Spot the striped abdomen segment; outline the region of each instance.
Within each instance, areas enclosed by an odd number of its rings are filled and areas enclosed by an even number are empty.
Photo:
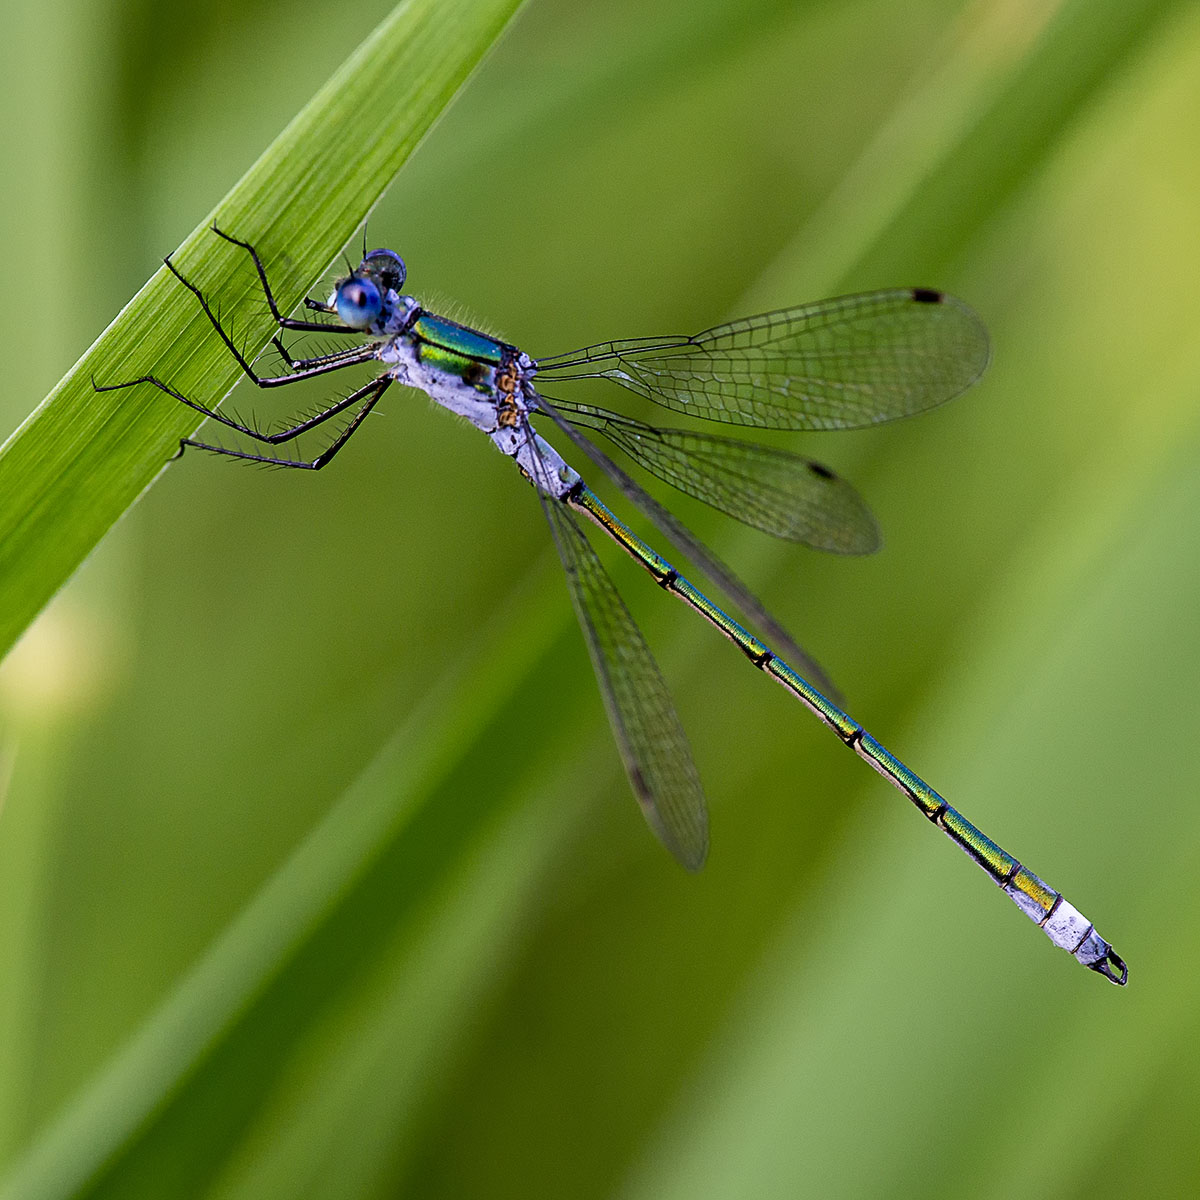
[[[912,801],[921,812],[967,853],[1048,936],[1054,944],[1069,951],[1083,964],[1122,985],[1128,974],[1124,963],[1084,916],[1062,897],[966,819],[939,794],[773,652],[702,593],[613,514],[581,480],[563,499],[589,518],[648,571],[663,589],[674,593],[730,639],[756,667],[773,677],[835,731],[841,740]]]

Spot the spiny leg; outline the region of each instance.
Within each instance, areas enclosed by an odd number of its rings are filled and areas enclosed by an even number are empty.
[[[334,415],[361,399],[366,401],[346,427],[327,448],[312,461],[281,458],[213,445],[189,438],[180,439],[179,457],[188,446],[228,457],[296,469],[319,470],[330,462],[361,424],[393,381],[392,375],[384,375],[309,421],[288,432],[287,437],[293,437]],[[259,439],[266,441],[281,441],[287,438],[276,435]]]
[[[200,414],[256,441],[273,445],[288,442],[343,412],[368,395],[381,382],[378,378],[314,415],[284,430],[274,433],[266,433],[191,399],[157,377],[147,375],[123,383],[108,385],[99,385],[92,379],[93,388],[99,392],[119,390],[145,383],[154,386]],[[391,375],[380,378],[391,380]]]
[[[349,350],[337,351],[307,358],[294,359],[278,335],[271,339],[271,343],[284,361],[293,371],[306,370],[319,365],[328,364],[332,366],[348,359],[352,361],[360,361],[354,357],[363,347],[355,347]]]
[[[251,256],[272,315],[280,327],[300,331],[346,333],[360,333],[361,331],[342,324],[333,324],[296,320],[282,315],[269,284],[264,266],[254,246],[225,232],[214,224],[211,228],[213,232],[226,241],[243,249]],[[328,306],[314,301],[306,297],[305,304],[311,309],[322,312],[330,312]],[[167,265],[174,271],[172,264],[167,260]]]
[[[347,353],[346,357],[337,357],[335,361],[322,361],[319,365],[283,376],[263,377],[257,374],[248,360],[226,331],[199,288],[185,277],[172,262],[169,256],[163,261],[169,270],[197,299],[203,311],[218,334],[247,377],[258,387],[267,388],[282,386],[301,379],[314,377],[374,357],[375,347],[368,345]]]

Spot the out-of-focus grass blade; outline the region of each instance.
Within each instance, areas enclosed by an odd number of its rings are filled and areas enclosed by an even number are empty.
[[[413,1138],[423,1103],[459,1050],[456,1036],[507,959],[523,908],[537,893],[544,868],[580,809],[550,786],[531,805],[519,770],[507,787],[489,786],[466,795],[456,772],[465,748],[496,735],[495,717],[521,701],[518,691],[544,668],[543,658],[557,632],[550,615],[561,603],[540,571],[533,573],[538,599],[524,586],[501,609],[505,640],[466,648],[439,687],[178,985],[0,1181],[0,1200],[219,1195],[358,1195],[401,1164],[400,1132]],[[532,608],[541,613],[535,640],[514,617]],[[314,1193],[313,1179],[332,1174],[340,1181]]]
[[[1183,1040],[1195,1017],[1168,981],[1197,951],[1196,896],[1177,855],[1130,813],[1118,835],[1133,864],[1159,860],[1168,867],[1153,881],[1115,870],[1085,898],[1126,946],[1137,930],[1130,957],[1143,972],[1140,992],[1131,986],[1119,1019],[1093,981],[1056,960],[1036,1001],[1061,1016],[1032,1032],[1020,1003],[969,1012],[1003,950],[982,938],[979,958],[937,978],[937,1004],[950,1017],[929,1037],[912,1038],[913,1008],[880,1015],[872,999],[882,981],[903,976],[918,941],[895,915],[930,901],[930,872],[872,837],[875,816],[863,812],[845,840],[861,858],[856,875],[838,865],[839,910],[830,928],[813,931],[810,912],[797,908],[708,1055],[623,1191],[623,1200],[810,1194],[1010,1195],[1015,1181],[1026,1195],[1082,1195],[1116,1132],[1130,1126],[1141,1078],[1113,1087],[1112,1058],[1089,1047],[1163,1067],[1163,1029]],[[1200,502],[1192,454],[1174,454],[1174,431],[1164,431],[1159,444],[1163,475],[1114,490],[1099,519],[1090,483],[1081,480],[1068,505],[1047,518],[1036,571],[1060,623],[1048,656],[1044,621],[1010,622],[1007,613],[1034,609],[1023,579],[996,600],[991,634],[981,652],[937,705],[943,717],[923,738],[971,748],[957,769],[965,794],[993,800],[1038,789],[1061,768],[1063,754],[1093,776],[1075,791],[1077,829],[1091,818],[1088,793],[1147,794],[1172,803],[1192,787],[1187,764],[1163,754],[1147,767],[1137,750],[1155,735],[1159,713],[1169,710],[1182,728],[1193,728],[1200,708],[1188,669],[1157,679],[1154,706],[1131,706],[1123,700],[1144,686],[1145,662],[1194,662],[1200,643],[1191,612],[1172,601],[1200,587],[1200,550],[1178,542],[1177,531]],[[894,1096],[907,1090],[950,1097],[936,1134],[942,1175],[928,1177],[929,1145],[911,1145],[911,1129],[891,1115]],[[1199,827],[1194,805],[1184,804],[1171,824],[1179,846],[1194,846]],[[1033,663],[1020,704],[1010,700],[1013,663]],[[1113,761],[1093,755],[1097,729],[1106,729],[1120,752]],[[1047,1111],[1022,1099],[1052,1093],[1056,1137],[1046,1135]],[[1140,614],[1128,647],[1113,636]],[[933,918],[927,940],[945,942],[945,929]],[[814,1090],[811,1074],[837,1083]],[[1028,958],[1036,971],[1041,947],[1033,945]],[[1079,610],[1061,601],[1087,594]],[[1096,647],[1116,645],[1113,656],[1097,656]],[[1037,730],[1066,729],[1058,737],[1038,736]],[[1084,541],[1086,555],[1060,544]],[[1010,754],[1013,744],[1030,748],[1020,759]],[[864,1144],[860,1121],[874,1131]],[[960,1065],[974,1051],[971,1073]],[[915,997],[897,988],[907,1007]],[[1060,1037],[1068,1019],[1074,1036]]]
[[[294,305],[346,241],[518,7],[519,0],[406,0],[372,33],[180,247],[174,258],[187,275],[219,300],[236,336],[253,350],[265,343],[272,329],[245,254],[208,231],[212,222],[258,245],[268,264],[272,284],[284,306]],[[0,451],[0,652],[4,652],[106,532],[163,468],[179,438],[197,427],[196,415],[145,388],[97,395],[90,381],[117,382],[154,370],[197,399],[216,401],[237,382],[238,370],[191,298],[164,268],[157,272]]]
[[[977,235],[984,216],[1001,208],[1019,190],[1028,186],[1032,175],[1067,134],[1071,126],[1113,83],[1115,75],[1132,64],[1160,31],[1164,23],[1186,7],[1175,0],[1067,0],[1053,16],[1041,36],[1003,82],[1001,90],[971,130],[955,141],[935,179],[908,196],[892,222],[906,231],[902,252],[891,226],[884,227],[864,255],[885,276],[901,265],[902,256],[916,254],[936,263],[939,247],[943,255]],[[956,214],[955,238],[946,239],[946,216]],[[993,153],[996,146],[1004,147],[1003,155]]]
[[[775,295],[779,280],[802,272],[830,293],[840,289],[908,278],[915,262],[936,275],[1043,166],[1072,125],[1181,7],[1179,0],[1067,0],[1057,6],[1029,5],[1026,16],[979,5],[952,28],[941,54],[930,63],[930,75],[904,97],[840,185],[770,267],[760,287],[764,296]],[[1046,25],[1026,46],[1021,43],[1044,19]],[[996,27],[1012,22],[1007,34],[998,37]]]

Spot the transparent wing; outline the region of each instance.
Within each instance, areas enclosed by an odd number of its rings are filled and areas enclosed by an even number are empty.
[[[731,424],[797,430],[831,430],[866,426],[921,412],[959,395],[979,377],[990,359],[987,332],[974,311],[957,299],[929,289],[893,289],[830,299],[734,321],[689,337],[648,338],[607,342],[538,362],[538,373],[549,379],[607,378],[673,411]]]
[[[654,498],[568,419],[543,393],[538,393],[537,408],[554,422],[561,431],[680,552],[687,558],[711,581],[716,584],[759,632],[768,635],[778,649],[815,687],[836,704],[840,702],[840,695],[829,676],[815,659],[803,649],[738,576],[691,532],[678,518]]]
[[[594,406],[570,404],[557,399],[554,406],[575,424],[602,433],[647,471],[682,491],[759,530],[818,549],[847,554],[867,554],[879,549],[880,535],[873,516],[854,488],[823,465],[785,450],[687,430],[657,428]]]
[[[674,857],[689,870],[699,870],[707,856],[708,836],[706,803],[691,752],[663,677],[641,633],[597,555],[570,510],[560,501],[540,494],[566,574],[571,598],[586,640],[602,696],[629,779],[649,825]]]

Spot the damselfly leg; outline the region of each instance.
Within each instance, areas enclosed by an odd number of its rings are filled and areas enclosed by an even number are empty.
[[[364,408],[320,455],[309,461],[260,455],[185,438],[180,440],[179,454],[188,446],[227,456],[280,466],[316,470],[327,464],[355,431],[393,379],[387,374],[360,388],[314,414],[282,430],[268,433],[189,397],[156,376],[149,374],[114,384],[92,383],[97,392],[108,392],[148,383],[209,419],[255,441],[273,446],[287,443],[365,401]],[[283,376],[260,376],[243,354],[200,289],[178,269],[168,256],[163,263],[199,302],[201,309],[248,379],[258,388],[269,389],[285,386],[375,360],[375,347],[369,344],[309,358],[293,359],[277,334],[271,340],[291,371]],[[282,316],[260,257],[253,246],[214,227],[212,232],[249,253],[271,312],[280,329],[358,334],[361,330],[326,322],[298,321]]]

